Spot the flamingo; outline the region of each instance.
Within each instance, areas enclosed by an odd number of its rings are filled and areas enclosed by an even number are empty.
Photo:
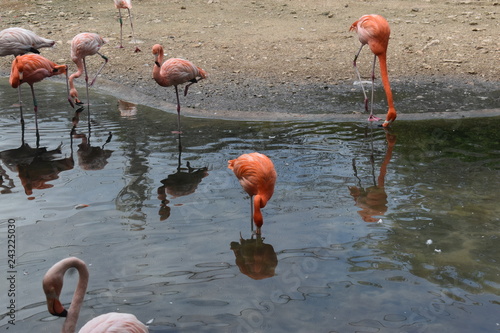
[[[19,55],[23,55],[30,52],[38,54],[40,53],[37,49],[45,47],[54,47],[55,41],[41,37],[29,30],[17,27],[12,27],[0,31],[0,56],[5,56],[12,55],[15,57]],[[20,103],[20,113],[21,123],[24,133],[24,121],[22,113],[22,106]],[[19,86],[18,91],[19,100],[21,100],[21,92]]]
[[[264,208],[274,193],[274,188],[277,176],[273,163],[270,158],[263,154],[255,152],[248,154],[244,154],[233,160],[228,160],[228,168],[232,169],[244,190],[250,195],[251,202],[251,209],[253,209],[253,213],[251,213],[251,219],[252,231],[254,222],[256,226],[256,234],[260,236],[263,223],[261,208]]]
[[[67,71],[67,65],[59,65],[37,54],[27,54],[25,55],[17,56],[12,63],[9,81],[10,85],[14,88],[19,88],[22,83],[28,83],[31,89],[34,107],[37,142],[37,147],[39,142],[38,121],[37,117],[38,109],[38,104],[35,96],[34,87],[34,83],[42,81],[45,78],[53,76],[53,75],[66,74],[66,79],[68,94],[68,100],[70,105],[74,106],[69,95],[69,91]],[[20,89],[18,89],[19,93],[19,99],[21,115],[21,122],[24,126],[24,121],[22,113],[22,108],[20,94]]]
[[[89,108],[89,96],[88,89],[93,85],[99,74],[107,63],[108,62],[108,58],[99,52],[101,46],[106,43],[102,37],[95,33],[81,33],[72,38],[71,49],[71,55],[72,61],[77,65],[77,72],[73,73],[69,78],[70,95],[74,100],[75,103],[80,105],[83,104],[78,98],[78,93],[74,85],[74,79],[80,77],[84,71],[85,73],[86,88],[87,98],[87,104]],[[97,54],[103,58],[104,62],[95,75],[90,84],[88,81],[88,74],[85,59],[88,56],[94,55]],[[88,113],[88,120],[90,123],[90,110]]]
[[[394,107],[392,94],[389,81],[386,60],[387,50],[390,33],[390,28],[386,19],[379,15],[373,14],[371,15],[365,15],[351,25],[350,30],[356,32],[361,43],[361,47],[355,56],[353,63],[355,69],[359,80],[361,83],[361,77],[356,65],[356,61],[364,45],[368,44],[370,49],[374,54],[374,58],[372,70],[372,91],[371,100],[369,121],[377,121],[381,119],[373,115],[373,102],[375,71],[376,58],[378,57],[380,64],[381,77],[386,95],[388,106],[388,110],[385,121],[382,126],[387,128],[396,118],[397,114]],[[361,85],[364,93],[366,111],[367,107],[368,99],[363,85]]]
[[[152,52],[155,57],[155,64],[153,70],[153,77],[159,85],[165,87],[174,86],[176,94],[177,100],[178,128],[178,133],[180,133],[180,103],[178,91],[178,85],[191,82],[185,86],[184,95],[186,97],[189,86],[207,77],[207,73],[202,69],[196,66],[190,61],[178,58],[171,58],[163,62],[164,54],[164,50],[162,46],[156,43],[152,48]]]
[[[130,23],[131,23],[132,34],[132,38],[136,46],[134,52],[141,52],[141,51],[137,45],[137,42],[134,36],[133,24],[132,20],[131,9],[132,7],[131,0],[114,0],[115,7],[117,8],[119,12],[120,32],[120,44],[119,48],[123,48],[122,42],[123,36],[122,38],[123,22],[121,13],[121,9],[127,9],[129,14]]]
[[[38,48],[55,46],[55,41],[41,37],[29,30],[17,27],[12,27],[0,31],[0,56],[12,55],[16,56],[25,54],[29,52],[39,54]]]
[[[54,316],[66,317],[61,333],[71,333],[75,332],[77,322],[86,291],[89,279],[89,273],[85,262],[78,258],[74,257],[70,257],[61,260],[55,264],[48,270],[43,279],[43,289],[46,295],[48,311]],[[147,327],[132,314],[111,312],[106,314],[101,315],[91,320],[80,329],[78,333],[109,333],[113,332],[136,333],[145,333],[149,332]],[[71,268],[76,268],[79,274],[79,279],[73,296],[73,300],[69,311],[64,308],[59,299],[63,285],[64,273]]]

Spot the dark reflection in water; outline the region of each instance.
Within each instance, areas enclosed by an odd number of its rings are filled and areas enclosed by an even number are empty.
[[[72,149],[69,157],[60,158],[62,153],[61,145],[51,151],[44,147],[31,148],[28,143],[24,142],[24,126],[22,126],[21,135],[22,139],[22,143],[20,147],[12,149],[8,149],[0,152],[0,159],[4,165],[12,171],[17,173],[23,187],[26,195],[31,196],[34,190],[40,190],[54,187],[50,182],[59,178],[59,174],[64,171],[71,170],[74,166],[73,153]],[[1,174],[8,180],[11,185],[14,181],[9,178],[8,174],[2,169]],[[29,197],[29,199],[34,199],[34,197]],[[37,143],[39,139],[37,135]],[[6,187],[10,190],[11,187]]]
[[[157,191],[158,195],[158,198],[161,202],[159,213],[160,219],[162,221],[167,219],[170,215],[170,207],[168,207],[169,201],[167,198],[167,194],[174,198],[191,194],[195,192],[202,179],[208,176],[208,167],[196,168],[192,168],[189,161],[186,162],[186,167],[182,167],[182,150],[183,148],[181,140],[181,134],[178,132],[178,165],[175,173],[171,174],[165,179],[161,180],[162,186],[158,187]]]
[[[40,96],[51,96],[52,108],[44,107],[45,99],[38,101],[45,112],[40,112],[41,139],[48,152],[62,150],[48,160],[71,158],[71,148],[85,143],[109,152],[99,168],[86,168],[78,163],[48,182],[53,188],[33,189],[34,200],[28,200],[18,171],[8,159],[1,159],[0,238],[6,237],[8,218],[16,220],[19,293],[16,332],[59,331],[61,324],[48,316],[40,286],[43,273],[57,260],[74,254],[88,262],[92,278],[81,314],[81,323],[110,311],[134,313],[142,322],[150,322],[151,332],[233,332],[244,331],[295,332],[329,331],[430,332],[489,332],[497,330],[500,299],[499,196],[498,181],[500,177],[499,118],[405,122],[403,115],[388,133],[364,123],[297,122],[249,122],[183,118],[182,151],[177,136],[164,129],[176,124],[176,115],[137,105],[133,116],[124,116],[117,99],[92,93],[91,137],[85,126],[78,127],[77,138],[70,136],[74,111],[67,106],[59,85],[47,81]],[[227,167],[227,160],[251,151],[259,151],[272,158],[279,176],[273,199],[265,209],[266,239],[240,239],[229,244],[228,236],[248,232],[246,223],[240,223],[248,214],[248,203],[239,199],[244,193]],[[16,90],[1,88],[0,152],[20,148],[20,137]],[[158,220],[159,188],[169,202],[168,224]],[[180,174],[188,179],[185,189],[170,190],[170,175]],[[33,151],[34,127],[26,126],[28,151]],[[7,313],[0,311],[0,328],[9,327]],[[5,250],[0,268],[8,270]],[[376,220],[381,223],[360,223],[363,218]],[[274,276],[255,280],[244,273],[254,276]],[[63,299],[71,299],[70,291],[64,291]],[[80,203],[89,205],[84,209],[74,209]],[[0,299],[6,304],[5,293],[0,290]],[[355,203],[349,187],[358,195]]]
[[[356,157],[352,160],[354,175],[358,180],[358,186],[349,186],[349,190],[355,201],[357,206],[362,209],[358,212],[364,222],[377,222],[380,220],[373,216],[381,216],[385,214],[388,208],[387,195],[385,189],[385,179],[387,172],[387,167],[390,161],[396,140],[396,136],[388,132],[386,133],[387,147],[387,151],[379,172],[378,176],[375,175],[375,158],[373,154],[373,148],[372,143],[373,137],[370,137],[370,144],[372,151],[369,161],[372,167],[372,177],[373,185],[366,188],[363,188],[361,184],[361,180],[358,176],[356,164]]]
[[[257,235],[249,239],[244,239],[240,236],[240,242],[231,242],[230,246],[236,258],[236,263],[241,273],[242,273],[255,280],[259,280],[272,277],[275,275],[275,270],[278,263],[277,255],[272,245],[264,243],[261,235]]]

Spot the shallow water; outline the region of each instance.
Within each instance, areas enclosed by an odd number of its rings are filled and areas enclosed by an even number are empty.
[[[149,322],[150,332],[446,332],[489,332],[499,330],[500,278],[498,181],[500,173],[499,118],[413,121],[398,120],[390,133],[364,123],[294,122],[246,122],[182,118],[183,136],[170,133],[176,129],[176,115],[139,105],[127,110],[113,97],[91,93],[91,136],[87,124],[87,110],[81,114],[76,137],[69,136],[74,112],[65,101],[62,86],[48,81],[38,84],[40,144],[47,151],[36,150],[33,113],[28,89],[23,87],[26,126],[25,141],[31,147],[22,149],[16,91],[1,83],[0,149],[2,182],[0,200],[1,269],[6,272],[0,284],[0,329],[18,332],[56,332],[64,321],[48,314],[40,281],[49,267],[66,256],[78,256],[88,264],[91,276],[78,327],[97,315],[112,311],[134,313],[142,322]],[[273,159],[278,175],[275,194],[264,210],[263,240],[251,239],[248,198],[227,166],[227,160],[252,151],[264,153]],[[15,274],[15,326],[10,325],[6,305],[10,303],[6,274]],[[15,224],[16,267],[8,268],[7,235],[11,224]],[[78,275],[67,273],[62,298],[67,307]]]

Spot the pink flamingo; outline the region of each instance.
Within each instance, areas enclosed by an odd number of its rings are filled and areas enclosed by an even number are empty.
[[[12,27],[0,31],[0,56],[14,55],[15,56],[22,55],[30,52],[39,54],[38,48],[51,47],[55,44],[55,41],[41,37],[29,30],[16,27]]]
[[[71,257],[62,260],[55,264],[48,270],[43,279],[43,289],[46,295],[48,311],[53,315],[62,317],[66,317],[61,333],[71,333],[75,332],[77,322],[86,291],[89,279],[89,273],[85,262],[75,257]],[[149,332],[148,328],[133,315],[131,314],[113,312],[98,316],[90,321],[81,328],[79,333],[109,333],[116,332],[145,333]],[[70,309],[66,310],[59,300],[60,293],[63,287],[63,283],[65,272],[71,268],[76,268],[79,274],[79,278],[77,286],[73,296],[73,300]]]
[[[74,85],[74,79],[80,77],[84,71],[85,72],[85,76],[87,99],[87,104],[89,107],[89,94],[88,90],[94,83],[100,73],[108,61],[108,58],[99,52],[101,46],[106,43],[104,39],[95,33],[80,33],[73,38],[71,45],[71,57],[77,68],[77,72],[73,73],[69,78],[70,95],[76,104],[83,104],[78,98],[78,93]],[[104,62],[97,72],[89,85],[88,74],[85,59],[87,56],[91,56],[96,54],[100,55],[104,60]],[[88,120],[90,124],[90,110],[88,113]]]
[[[356,32],[361,43],[361,47],[355,56],[353,63],[355,69],[359,80],[361,83],[361,77],[356,65],[356,61],[364,45],[368,44],[370,49],[374,54],[374,58],[372,72],[372,91],[371,100],[369,121],[377,121],[381,119],[373,115],[373,105],[375,70],[376,59],[379,58],[381,75],[384,88],[386,95],[388,106],[388,110],[385,121],[382,126],[387,128],[396,118],[397,114],[394,107],[392,94],[389,81],[386,60],[387,50],[390,33],[390,28],[386,19],[379,15],[365,15],[351,25],[350,30]],[[361,84],[365,99],[365,108],[367,108],[368,99],[363,85]]]
[[[41,37],[29,30],[17,27],[12,27],[0,31],[0,56],[14,55],[14,57],[25,54],[30,52],[38,54],[40,53],[37,49],[45,47],[54,47],[55,41]],[[21,124],[24,132],[24,121],[22,111],[22,106],[20,103],[20,112]],[[21,92],[19,86],[18,91],[19,100],[21,101]]]
[[[68,100],[73,107],[69,92],[67,70],[67,65],[59,65],[37,54],[27,54],[25,55],[17,56],[12,63],[9,83],[14,88],[19,88],[22,83],[26,83],[30,85],[33,100],[35,116],[37,141],[37,147],[39,142],[38,121],[37,119],[38,105],[35,95],[33,83],[39,82],[48,77],[61,74],[66,74],[66,78],[68,93]],[[21,113],[21,122],[24,126],[24,120],[22,114],[22,108],[21,99],[19,100]]]
[[[178,133],[180,133],[180,103],[178,91],[178,85],[191,82],[185,86],[184,95],[186,97],[189,86],[207,77],[207,73],[202,69],[196,66],[191,62],[187,60],[176,58],[171,58],[163,62],[164,54],[164,50],[162,46],[156,43],[152,48],[152,52],[155,57],[155,64],[153,70],[153,77],[159,85],[165,87],[174,86],[176,94],[177,100],[178,126]]]
[[[255,222],[257,235],[261,234],[261,227],[263,224],[263,217],[260,208],[264,208],[274,193],[274,188],[277,176],[273,163],[270,158],[263,154],[255,152],[248,154],[244,154],[233,160],[228,160],[228,168],[232,169],[244,190],[250,195],[251,201],[251,219],[252,231]]]
[[[131,0],[114,0],[115,7],[117,8],[119,12],[120,32],[120,44],[119,48],[123,48],[122,42],[123,36],[122,38],[123,22],[121,13],[121,9],[127,9],[128,11],[132,32],[132,38],[136,46],[134,52],[139,52],[141,51],[137,45],[137,42],[134,36],[134,32],[132,19],[131,10],[132,7]]]

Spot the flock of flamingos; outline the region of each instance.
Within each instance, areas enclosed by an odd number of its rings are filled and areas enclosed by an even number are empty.
[[[30,31],[20,28],[8,28],[0,32],[0,56],[14,55],[9,82],[13,88],[18,88],[21,117],[21,122],[24,127],[21,99],[20,85],[26,83],[30,86],[34,105],[35,121],[38,110],[33,84],[55,75],[65,74],[66,78],[69,102],[72,107],[83,104],[74,85],[74,79],[85,73],[87,106],[89,104],[88,91],[109,59],[98,51],[106,41],[96,33],[80,33],[73,38],[71,45],[71,57],[78,70],[68,77],[68,66],[56,64],[40,55],[38,49],[53,46],[55,42],[41,37]],[[89,273],[85,263],[80,259],[74,257],[61,260],[48,270],[43,280],[43,288],[46,295],[48,310],[53,315],[66,317],[62,332],[74,332],[89,279]],[[256,227],[255,234],[260,235],[263,219],[261,211],[273,195],[277,175],[272,161],[265,155],[255,152],[242,155],[236,159],[228,161],[228,168],[233,170],[242,187],[250,196],[252,208],[251,212],[252,220]],[[381,15],[365,15],[351,25],[350,29],[356,32],[362,45],[355,56],[353,64],[360,82],[361,78],[356,65],[356,61],[364,45],[368,44],[374,55],[372,74],[372,90],[369,121],[381,120],[373,115],[373,86],[375,64],[378,57],[380,64],[381,76],[388,103],[388,111],[382,127],[387,127],[397,118],[386,68],[386,55],[390,32],[389,24]],[[190,85],[207,77],[207,73],[186,59],[172,58],[165,61],[163,47],[157,44],[152,47],[154,59],[153,77],[158,84],[165,87],[174,86],[177,100],[178,130],[180,134],[180,106],[178,86],[187,83],[184,92],[185,97]],[[79,332],[148,332],[148,328],[132,314],[108,313],[94,318],[81,328]],[[73,297],[71,306],[68,312],[61,303],[59,298],[63,285],[64,274],[70,268],[76,268],[79,274],[79,281]],[[93,79],[89,82],[85,58],[97,54],[105,61],[98,70]],[[114,0],[116,6],[119,10],[120,30],[120,46],[122,49],[122,22],[121,9],[128,9],[130,18],[131,0]],[[365,108],[368,112],[368,98],[364,87],[362,86],[365,102]],[[136,45],[135,52],[141,51]],[[88,108],[88,116],[90,122],[90,113]],[[131,22],[133,40],[133,26]]]

